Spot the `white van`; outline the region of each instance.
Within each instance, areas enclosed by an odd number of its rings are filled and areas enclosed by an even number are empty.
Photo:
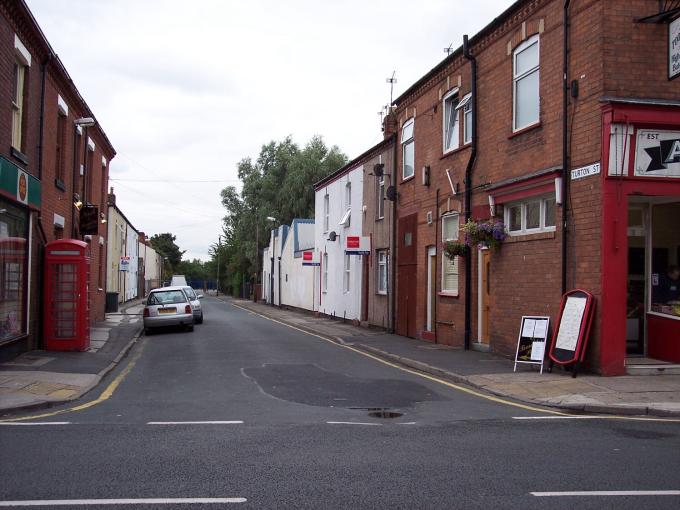
[[[179,286],[183,287],[188,286],[188,284],[184,275],[173,275],[170,284],[170,286]]]

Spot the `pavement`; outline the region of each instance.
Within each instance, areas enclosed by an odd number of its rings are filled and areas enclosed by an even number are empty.
[[[104,376],[114,368],[136,341],[142,330],[142,300],[134,300],[122,305],[119,312],[105,314],[105,320],[95,323],[90,329],[91,340],[89,349],[84,352],[70,352],[35,350],[22,354],[10,361],[0,364],[0,414],[23,409],[30,409],[50,406],[71,401],[79,398],[97,386]]]
[[[553,372],[540,374],[536,367],[518,367],[517,372],[513,372],[513,361],[493,353],[480,352],[431,343],[386,333],[381,330],[354,326],[348,321],[316,316],[310,312],[274,307],[261,303],[219,296],[223,300],[305,331],[323,336],[422,372],[468,385],[496,395],[510,398],[525,403],[534,404],[572,411],[625,415],[680,416],[680,375],[643,375],[608,377],[582,373],[576,378],[557,367]]]

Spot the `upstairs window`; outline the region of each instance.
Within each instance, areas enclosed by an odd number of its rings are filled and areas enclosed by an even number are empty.
[[[14,43],[14,55],[12,85],[12,122],[11,143],[13,148],[21,152],[23,149],[23,121],[25,116],[24,101],[25,92],[27,81],[27,70],[31,64],[31,55],[19,38],[15,34]]]
[[[65,181],[66,151],[65,142],[66,144],[66,138],[65,134],[66,130],[66,120],[67,118],[64,112],[59,108],[57,118],[57,128],[55,150],[56,150],[55,165],[55,173],[57,184],[63,186]]]
[[[463,112],[463,134],[464,132],[463,139],[464,144],[471,143],[472,139],[472,107],[471,94],[467,94],[463,99],[460,106]]]
[[[408,179],[414,176],[414,120],[410,118],[404,125],[402,129],[401,143],[402,145],[402,180]]]
[[[345,186],[345,210],[350,210],[351,208],[351,182],[347,182]]]
[[[385,198],[385,178],[384,174],[378,178],[377,195],[376,199],[377,201],[377,207],[376,209],[377,219],[383,219],[384,217],[385,206],[384,202]]]
[[[446,153],[459,147],[459,114],[457,106],[459,104],[457,88],[453,90],[443,97],[443,152]]]
[[[539,38],[537,34],[525,41],[517,47],[513,53],[513,130],[516,131],[535,124],[539,122],[540,107],[539,84]]]
[[[325,196],[324,194],[323,208],[324,220],[323,226],[324,224],[324,233],[328,232],[329,228],[329,195],[327,194]]]

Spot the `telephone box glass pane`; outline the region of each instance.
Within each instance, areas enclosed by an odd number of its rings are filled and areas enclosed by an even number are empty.
[[[55,266],[55,270],[53,274],[52,289],[52,294],[53,300],[51,304],[52,308],[54,335],[57,338],[71,338],[76,337],[78,288],[77,268],[77,264],[61,263]]]
[[[25,332],[24,321],[25,312],[24,291],[26,278],[27,230],[27,220],[25,212],[5,202],[0,199],[0,341],[21,335]]]

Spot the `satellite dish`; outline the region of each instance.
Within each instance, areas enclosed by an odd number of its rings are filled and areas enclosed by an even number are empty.
[[[375,164],[373,168],[373,174],[377,177],[382,177],[384,173],[384,164],[380,163],[379,164]]]
[[[331,231],[329,234],[328,240],[333,241],[333,242],[337,239],[337,235],[335,231]]]
[[[393,184],[392,186],[389,186],[386,190],[386,198],[391,201],[395,201],[397,197],[397,193],[396,188]]]

